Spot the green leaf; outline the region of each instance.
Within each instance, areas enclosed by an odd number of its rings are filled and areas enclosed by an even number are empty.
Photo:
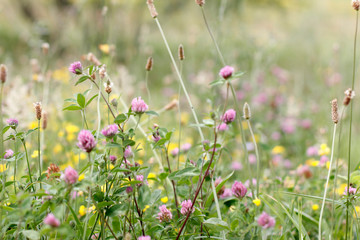
[[[178,180],[182,178],[196,176],[198,176],[200,173],[199,169],[198,169],[194,167],[189,167],[173,172],[168,176],[170,180]]]
[[[88,78],[89,80],[89,76],[83,76],[81,77],[80,77],[78,81],[75,83],[75,86],[87,80]]]
[[[89,99],[85,105],[86,106],[88,106],[98,95],[99,94],[95,94],[94,96]]]
[[[40,233],[36,231],[32,230],[23,230],[22,233],[25,237],[30,239],[31,240],[39,240],[40,238]]]
[[[116,204],[112,206],[111,206],[106,212],[105,216],[110,217],[116,216],[119,211],[121,210],[122,206],[121,204]]]
[[[135,141],[128,139],[123,141],[123,146],[125,147],[130,146],[134,146],[135,145]]]
[[[145,114],[149,115],[153,115],[158,116],[160,115],[154,111],[146,111]]]
[[[222,79],[218,79],[220,80],[216,80],[210,83],[209,85],[212,87],[212,86],[221,85],[225,83],[226,82]]]
[[[77,103],[78,103],[80,107],[84,108],[85,106],[85,99],[84,95],[83,95],[79,93],[78,95],[77,93]]]
[[[245,74],[245,72],[235,72],[232,76],[232,78],[237,78]]]
[[[118,124],[120,124],[127,120],[127,118],[125,114],[120,114],[115,118],[114,122]]]
[[[5,134],[10,128],[10,126],[7,126],[3,128],[2,133],[3,134]]]
[[[213,229],[220,230],[230,230],[229,226],[228,226],[227,222],[221,220],[217,218],[211,218],[203,222],[204,224],[209,226]]]
[[[63,107],[63,111],[67,110],[71,111],[80,110],[82,109],[80,106],[73,104],[68,106],[64,108]]]
[[[83,233],[83,229],[81,224],[75,212],[68,202],[66,203],[73,216],[73,217],[76,222],[78,229],[81,234]]]

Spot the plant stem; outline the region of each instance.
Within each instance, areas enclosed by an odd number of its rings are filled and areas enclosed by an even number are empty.
[[[89,215],[89,211],[88,210],[90,206],[92,192],[91,194],[91,188],[89,188],[89,193],[87,207],[86,209],[85,224],[83,236],[83,240],[87,239],[86,238],[86,231],[89,219],[88,220]],[[90,177],[92,177],[93,171],[93,164],[91,160],[91,155],[89,151],[88,156],[88,157],[90,165],[91,170],[90,171]],[[95,222],[94,224],[96,224]]]
[[[41,153],[40,138],[41,122],[42,121],[38,120],[38,156],[39,172],[39,177],[40,189],[42,189],[41,178],[42,169],[41,168]]]
[[[27,163],[28,169],[28,173],[32,187],[34,192],[35,192],[35,190],[32,179],[31,170],[29,162],[28,154],[26,146],[25,141],[24,139],[21,139],[24,149]]]
[[[146,70],[145,79],[146,88],[148,97],[148,102],[150,105],[151,101],[151,97],[150,90],[148,85],[149,71]]]
[[[171,180],[172,185],[174,194],[175,201],[178,217],[180,218],[179,206],[177,197],[176,188],[174,180]],[[171,174],[171,168],[169,158],[168,152],[169,144],[167,148],[164,148],[164,150],[168,166],[169,170],[169,174]]]
[[[258,199],[259,197],[259,185],[260,167],[260,159],[258,149],[257,143],[251,126],[251,123],[248,119],[247,122],[252,138],[255,149],[255,151],[257,162],[257,163],[256,182],[257,180],[256,184],[257,184],[256,188],[256,195]]]
[[[351,148],[352,128],[353,108],[353,99],[350,104],[350,115],[349,132],[349,136],[348,157],[348,162],[347,183],[347,188],[348,190],[350,186],[350,178],[351,158]],[[356,45],[357,39],[358,23],[359,13],[357,10],[356,21],[355,31],[354,42],[353,63],[353,69],[352,86],[352,90],[354,90],[355,82],[355,76],[356,56]],[[347,240],[348,233],[348,229],[349,225],[348,226],[349,218],[349,213],[348,215],[349,209],[349,200],[350,194],[349,189],[347,195],[346,212],[346,232],[345,239]]]
[[[321,229],[323,213],[325,202],[328,186],[329,181],[332,168],[333,156],[335,144],[336,130],[337,124],[334,124],[332,142],[331,152],[330,163],[327,178],[322,203],[320,214],[319,222],[319,226],[318,239],[321,240],[322,238],[322,233]],[[349,192],[349,187],[348,190]]]

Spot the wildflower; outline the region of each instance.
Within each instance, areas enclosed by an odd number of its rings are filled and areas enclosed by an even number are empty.
[[[221,200],[222,199],[227,198],[232,196],[232,190],[228,188],[225,188],[224,192],[220,195]]]
[[[192,146],[190,143],[186,143],[181,146],[181,151],[187,152],[188,151],[189,151]]]
[[[322,166],[326,165],[326,164],[329,160],[329,158],[325,155],[324,155],[320,157],[320,161],[319,162],[320,166]]]
[[[127,159],[133,157],[133,153],[131,147],[132,146],[127,146],[125,149],[124,153],[124,157]]]
[[[236,111],[234,109],[231,109],[227,110],[221,118],[221,119],[224,123],[228,124],[234,121],[236,116]]]
[[[179,148],[175,147],[177,148],[175,148],[171,151],[171,155],[174,157],[178,155],[179,153]]]
[[[275,146],[272,150],[272,154],[275,154],[273,155],[278,154],[283,154],[285,152],[285,148],[283,146],[277,145],[279,146]]]
[[[155,6],[153,2],[155,0],[147,0],[147,4],[151,15],[154,19],[155,18],[159,15],[158,14],[156,10]]]
[[[144,181],[144,176],[142,175],[136,175],[136,181],[140,181],[142,182],[136,185],[139,187],[143,185],[143,183],[148,184],[147,180]]]
[[[219,177],[215,180],[214,184],[216,188],[219,184],[222,184],[220,183],[224,180],[220,177]],[[218,195],[222,195],[224,193],[225,187],[226,186],[222,186],[221,188],[217,193]]]
[[[181,203],[182,208],[181,209],[181,213],[182,215],[186,215],[190,212],[192,212],[192,214],[195,210],[196,209],[192,208],[192,201],[190,200],[186,200]]]
[[[219,75],[225,79],[227,79],[231,77],[234,71],[234,68],[230,66],[226,66],[224,67],[220,70]]]
[[[0,77],[1,83],[5,83],[7,78],[7,69],[5,65],[3,64],[1,64],[0,67]]]
[[[131,110],[136,113],[141,114],[147,111],[148,109],[148,105],[140,98],[142,97],[136,97],[138,98],[134,98],[131,103]]]
[[[108,79],[106,83],[104,83],[105,89],[105,90],[109,95],[112,91],[113,83],[109,80]]]
[[[337,99],[333,99],[331,102],[332,108],[332,112],[331,110],[332,116],[332,121],[335,123],[333,124],[337,124],[338,122],[338,106]]]
[[[312,206],[312,210],[315,211],[317,211],[319,209],[319,205],[317,204],[313,204]]]
[[[310,166],[304,165],[302,167],[302,165],[298,167],[297,172],[298,176],[303,176],[308,179],[309,178],[313,177],[312,176],[312,173],[309,167]]]
[[[253,200],[253,202],[256,206],[260,206],[261,204],[261,200],[257,198]]]
[[[130,185],[129,187],[126,188],[126,193],[129,193],[127,194],[132,193],[133,189]]]
[[[149,236],[141,236],[137,239],[140,240],[151,240],[151,237]]]
[[[96,233],[92,235],[91,238],[91,239],[95,240],[99,239],[99,233]]]
[[[345,96],[344,101],[343,99],[343,103],[345,106],[349,105],[349,104],[352,98],[353,99],[355,96],[355,92],[350,88],[348,89],[344,92]]]
[[[110,162],[114,165],[115,165],[117,158],[116,156],[112,155],[110,155],[109,158]]]
[[[60,223],[60,221],[51,213],[47,215],[44,220],[44,224],[48,225],[52,227],[59,227]]]
[[[310,119],[304,119],[300,122],[300,126],[304,129],[310,129],[312,125],[312,123]]]
[[[249,154],[248,159],[250,164],[256,164],[257,161],[256,156],[255,154]]]
[[[352,187],[352,186],[349,187],[349,191],[348,190],[347,186],[346,186],[344,191],[343,194],[345,197],[346,195],[347,197],[348,191],[350,196],[351,195],[355,195],[357,191],[357,189]]]
[[[153,62],[153,58],[151,57],[150,56],[147,60],[147,62],[145,67],[146,71],[151,71],[152,70]]]
[[[259,216],[257,223],[258,222],[259,225],[266,229],[266,228],[270,228],[275,226],[275,219],[267,214],[268,213],[264,212]]]
[[[11,119],[7,119],[6,121],[9,126],[13,129],[16,129],[18,125],[18,120],[14,118],[9,118]]]
[[[86,215],[87,210],[85,206],[83,205],[81,205],[79,209],[79,213],[81,217],[82,216]]]
[[[195,1],[199,6],[203,6],[205,4],[205,0],[195,0]]]
[[[118,130],[118,126],[115,124],[111,124],[113,125],[110,125],[104,128],[101,132],[104,136],[108,138],[112,138],[119,132]]]
[[[77,146],[83,150],[84,151],[89,153],[90,152],[95,148],[96,144],[95,138],[89,130],[81,130],[78,136],[78,141]]]
[[[34,151],[31,156],[32,158],[36,158],[40,155],[39,154],[38,150],[34,150]]]
[[[81,62],[77,61],[78,62],[75,62],[71,64],[70,65],[68,69],[69,69],[69,71],[73,73],[78,75],[82,74],[83,69],[82,66]]]
[[[49,179],[52,174],[60,172],[60,168],[55,164],[51,163],[47,170],[47,179]]]
[[[5,152],[4,159],[8,159],[12,157],[13,157],[14,153],[13,150],[9,149],[8,148]]]
[[[0,164],[0,173],[1,173],[7,170],[7,168],[6,164]]]
[[[231,165],[231,169],[235,171],[241,170],[243,167],[241,163],[237,161],[233,161]]]
[[[312,146],[308,148],[306,152],[307,156],[317,156],[319,151],[317,147],[313,146]]]
[[[330,148],[325,144],[321,144],[320,149],[318,152],[319,155],[321,156],[325,155],[329,155],[330,153]]]
[[[83,180],[85,178],[85,174],[81,174],[80,176],[79,174],[78,180],[79,182]]]
[[[67,167],[65,170],[63,177],[65,182],[68,184],[73,184],[77,182],[79,177],[79,176],[76,170],[75,170],[71,167]]]
[[[39,121],[41,119],[42,115],[42,106],[41,102],[37,102],[33,104],[35,105],[34,106],[36,113],[36,117]]]
[[[352,7],[357,11],[359,11],[360,5],[360,1],[358,0],[352,0]]]
[[[245,197],[246,193],[247,193],[247,189],[241,182],[235,181],[231,188],[233,194],[237,197],[241,199],[244,197]]]
[[[219,132],[223,132],[228,130],[229,128],[227,124],[226,123],[222,123],[218,125],[217,128]]]
[[[162,201],[160,202],[167,203],[168,201],[168,197],[166,196],[160,199]]]
[[[159,219],[161,223],[162,222],[169,222],[172,218],[172,214],[170,210],[166,208],[166,205],[163,205],[159,206],[160,213],[159,211],[157,219]]]

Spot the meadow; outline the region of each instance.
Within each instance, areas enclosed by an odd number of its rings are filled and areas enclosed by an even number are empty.
[[[356,101],[359,71],[358,34],[358,16],[360,1],[220,0],[174,0],[170,1],[150,0],[2,0],[0,6],[0,124],[2,140],[0,146],[0,239],[137,239],[141,240],[162,239],[255,239],[360,239],[360,204],[358,200],[360,183],[359,113]]]

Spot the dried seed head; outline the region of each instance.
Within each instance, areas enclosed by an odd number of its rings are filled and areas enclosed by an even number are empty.
[[[178,50],[178,56],[180,61],[184,60],[185,58],[183,45],[181,44],[180,43]]]
[[[102,80],[106,75],[106,65],[104,64],[100,67],[99,72],[99,74]]]
[[[170,110],[176,108],[178,104],[178,100],[176,99],[174,99],[163,108],[166,110]]]
[[[42,115],[42,107],[41,102],[38,102],[34,103],[34,105],[36,113],[36,117],[39,121],[41,119]]]
[[[5,83],[7,78],[7,69],[5,65],[3,64],[1,64],[0,67],[0,79],[2,83]]]
[[[60,172],[60,168],[55,164],[51,163],[47,170],[47,179],[49,179],[52,174]],[[55,178],[59,178],[61,176],[55,176]]]
[[[155,18],[159,15],[158,14],[156,10],[155,6],[153,2],[155,1],[151,0],[147,0],[147,4],[151,15],[154,19]]]
[[[42,115],[43,115],[42,129],[45,130],[47,127],[48,119],[48,115],[46,111],[43,111]]]
[[[350,88],[348,89],[344,92],[345,96],[344,101],[343,99],[343,103],[345,106],[349,105],[349,104],[352,98],[353,99],[355,96],[355,92]]]
[[[244,115],[243,117],[248,120],[249,119],[251,118],[251,112],[249,104],[246,102],[245,103],[243,107],[243,115]]]
[[[359,11],[360,5],[360,1],[358,0],[352,0],[352,7],[357,11]]]
[[[111,104],[115,107],[119,106],[118,105],[118,103],[116,99],[116,98],[115,98],[111,100]]]
[[[147,62],[145,67],[146,71],[151,71],[152,70],[153,62],[153,58],[151,57],[150,56],[147,60]]]
[[[94,54],[90,52],[89,54],[88,52],[87,59],[87,60],[91,62],[97,66],[100,66],[101,64],[101,63]]]
[[[339,123],[338,122],[338,103],[337,99],[333,99],[331,102],[331,108],[332,120],[334,123],[335,124]]]
[[[203,6],[205,4],[205,0],[195,0],[195,1],[199,6]]]
[[[132,239],[132,235],[130,233],[126,233],[124,239],[125,240],[131,240]]]
[[[109,95],[112,91],[112,86],[113,84],[109,81],[111,80],[108,80],[105,87],[105,90]]]
[[[41,47],[43,54],[44,55],[46,56],[48,54],[49,48],[50,47],[49,43],[43,43]]]

